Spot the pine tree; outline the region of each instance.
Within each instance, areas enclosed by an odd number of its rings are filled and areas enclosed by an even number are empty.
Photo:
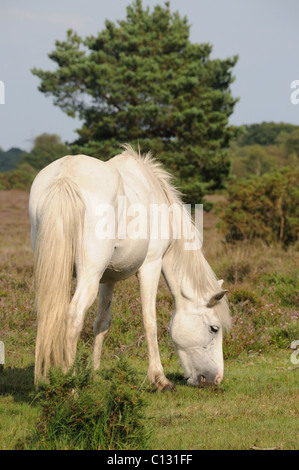
[[[168,1],[164,7],[157,5],[152,10],[143,7],[141,0],[135,0],[127,9],[126,19],[115,24],[107,19],[104,29],[97,35],[81,39],[73,30],[68,30],[66,41],[56,41],[56,50],[48,55],[58,66],[54,72],[33,69],[33,73],[41,79],[40,90],[47,95],[54,95],[54,103],[71,116],[78,116],[83,122],[82,128],[78,130],[79,138],[72,145],[73,152],[82,152],[105,160],[120,152],[120,144],[128,142],[143,152],[151,150],[175,176],[188,202],[197,202],[207,188],[219,188],[225,183],[230,169],[230,161],[227,150],[231,138],[235,136],[236,130],[228,121],[237,100],[233,98],[229,87],[233,80],[232,73],[237,57],[224,60],[209,58],[213,47],[209,44],[192,44],[189,39],[190,26],[186,17],[181,18],[178,12],[171,13]]]

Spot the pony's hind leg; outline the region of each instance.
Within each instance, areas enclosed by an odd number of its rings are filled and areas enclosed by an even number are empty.
[[[93,361],[95,370],[99,369],[100,365],[100,360],[102,348],[104,337],[108,330],[110,326],[112,317],[111,316],[111,304],[114,287],[114,283],[110,284],[100,284],[99,293],[98,313],[94,322],[94,336],[95,336]]]
[[[110,260],[114,247],[114,241],[109,239],[99,241],[96,237],[94,230],[86,230],[83,236],[82,249],[78,251],[76,263],[77,285],[75,293],[71,301],[69,311],[67,326],[66,348],[69,366],[72,365],[75,359],[78,339],[83,327],[84,319],[86,313],[96,299],[98,293],[100,281],[105,270]],[[86,226],[94,227],[94,221],[86,218],[85,222]]]
[[[100,280],[99,276],[88,278],[84,276],[79,278],[76,290],[71,302],[69,311],[67,327],[66,349],[67,361],[68,365],[71,366],[75,359],[78,339],[82,329],[85,315],[88,310],[96,299]]]

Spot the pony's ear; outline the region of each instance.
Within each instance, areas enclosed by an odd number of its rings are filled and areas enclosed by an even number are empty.
[[[221,280],[219,280],[217,281],[220,287],[221,288],[222,288],[223,282],[224,282],[222,278]]]
[[[224,296],[228,291],[226,290],[221,290],[221,291],[213,295],[209,300],[206,305],[209,308],[211,308],[215,306]]]

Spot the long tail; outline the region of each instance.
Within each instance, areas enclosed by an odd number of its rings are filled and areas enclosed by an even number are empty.
[[[65,371],[70,365],[70,359],[68,350],[66,334],[67,330],[67,320],[70,302],[71,281],[75,257],[82,244],[82,238],[85,209],[84,202],[77,185],[68,178],[58,178],[51,183],[42,202],[40,213],[38,217],[38,228],[35,252],[35,305],[37,313],[38,323],[35,358],[35,384],[42,377],[46,379],[49,366],[55,366],[60,365]]]

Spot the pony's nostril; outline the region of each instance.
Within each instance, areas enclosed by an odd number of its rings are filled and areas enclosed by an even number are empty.
[[[205,383],[206,380],[204,376],[202,374],[200,377],[200,381],[203,383]]]

